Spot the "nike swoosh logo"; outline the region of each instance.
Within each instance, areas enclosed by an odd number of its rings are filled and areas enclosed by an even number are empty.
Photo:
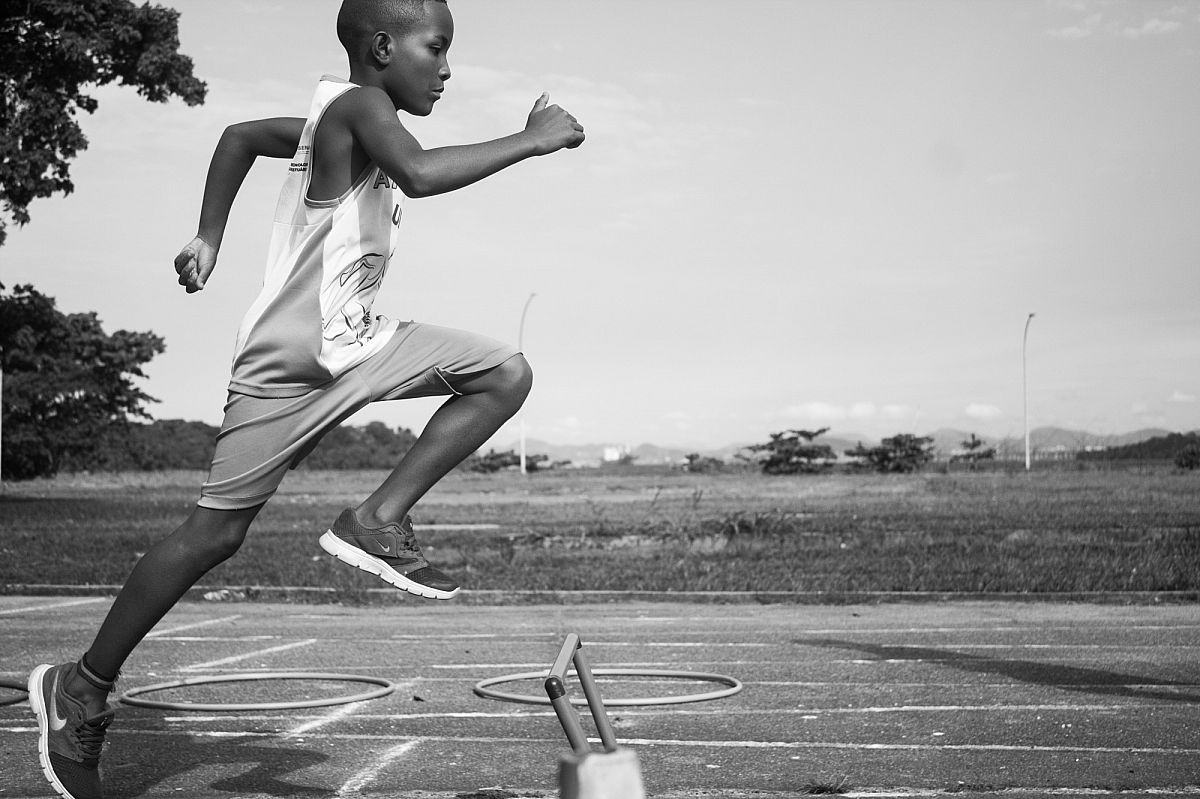
[[[380,548],[382,549],[384,553],[389,553],[391,552],[391,548],[389,546],[385,546],[381,544],[380,543]]]
[[[67,725],[67,719],[63,718],[59,713],[57,705],[56,696],[61,676],[60,674],[55,681],[54,690],[51,691],[48,703],[48,719],[50,729],[57,732],[62,730]]]

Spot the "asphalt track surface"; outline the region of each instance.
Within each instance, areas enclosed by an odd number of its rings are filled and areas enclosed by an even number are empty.
[[[637,753],[650,798],[715,797],[769,799],[837,789],[847,796],[1061,797],[1092,796],[1200,796],[1200,607],[1193,603],[1155,606],[975,601],[841,606],[654,603],[486,606],[414,600],[384,607],[186,601],[169,614],[127,664],[120,690],[192,676],[304,671],[335,672],[386,678],[398,686],[389,697],[350,704],[302,710],[199,712],[123,707],[107,737],[106,797],[130,797],[508,799],[558,796],[556,769],[567,743],[550,708],[476,697],[471,688],[483,678],[548,668],[566,632],[581,635],[594,668],[672,669],[727,674],[745,683],[741,694],[709,702],[609,709],[621,743]],[[0,679],[22,682],[33,665],[73,658],[87,645],[109,602],[97,597],[0,596]],[[26,703],[0,707],[0,799],[53,796],[37,765],[35,722]],[[242,704],[352,694],[371,686],[279,680],[194,687],[152,695],[167,700]],[[606,699],[692,693],[720,687],[697,683],[617,678],[600,682]],[[541,694],[538,680],[502,686],[503,690]],[[0,700],[20,698],[20,692],[0,688]]]

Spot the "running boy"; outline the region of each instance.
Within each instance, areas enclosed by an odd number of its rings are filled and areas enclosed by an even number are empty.
[[[213,272],[230,207],[255,157],[293,158],[276,211],[264,285],[238,332],[228,401],[208,480],[192,513],[176,531],[152,547],[137,564],[80,661],[36,667],[29,679],[30,700],[39,722],[39,756],[44,773],[59,794],[70,799],[102,797],[99,759],[113,711],[106,701],[121,667],[138,643],[201,576],[238,550],[252,521],[284,477],[329,430],[372,401],[448,394],[414,445],[380,486],[355,508],[345,509],[319,541],[330,554],[414,594],[448,600],[460,590],[456,582],[426,562],[415,540],[408,511],[433,485],[495,433],[521,407],[533,380],[525,358],[509,346],[478,335],[417,323],[401,323],[372,314],[372,303],[394,252],[403,196],[422,197],[459,189],[527,158],[578,146],[585,139],[581,125],[544,95],[534,105],[523,131],[487,143],[425,150],[401,124],[396,112],[430,115],[451,74],[447,60],[454,24],[445,0],[343,0],[336,30],[349,58],[349,81],[326,76],[319,81],[307,118],[262,120],[230,126],[216,148],[206,183],[198,233],[174,261],[179,283],[190,293],[201,290]]]

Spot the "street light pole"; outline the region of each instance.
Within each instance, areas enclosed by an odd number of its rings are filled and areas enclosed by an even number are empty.
[[[520,455],[520,473],[523,475],[527,474],[526,447],[526,431],[524,413],[523,407],[520,413],[519,423]],[[529,306],[536,294],[531,292],[525,303],[521,315],[518,336],[518,349],[523,353],[523,335],[526,316]]]
[[[1029,313],[1025,324],[1023,337],[1022,352],[1023,409],[1024,423],[1025,471],[1031,470],[1031,460],[1030,439],[1028,419],[1028,394],[1027,371],[1027,342],[1030,323],[1035,314]]]

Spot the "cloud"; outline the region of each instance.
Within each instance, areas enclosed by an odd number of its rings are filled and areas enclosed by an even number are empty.
[[[819,401],[814,401],[789,406],[784,412],[786,416],[816,421],[837,421],[844,420],[849,414],[845,407]]]
[[[1174,390],[1167,401],[1174,403],[1195,403],[1198,399],[1196,395],[1187,393],[1179,390]]]
[[[1187,10],[1180,6],[1171,7],[1160,16],[1141,18],[1136,16],[1139,9],[1136,3],[1123,8],[1109,6],[1103,11],[1094,11],[1081,20],[1045,31],[1050,37],[1068,40],[1078,40],[1100,35],[1130,39],[1171,34],[1181,29],[1182,23],[1178,20],[1186,16]],[[1092,9],[1087,3],[1059,4],[1061,10],[1076,13],[1086,13]]]
[[[1076,40],[1090,37],[1099,30],[1104,18],[1102,13],[1096,13],[1090,15],[1080,23],[1046,31],[1051,37],[1072,40]]]
[[[1181,26],[1179,22],[1172,20],[1165,20],[1155,17],[1136,27],[1126,27],[1121,30],[1121,35],[1127,38],[1137,38],[1145,36],[1168,34],[1178,30]]]
[[[822,401],[811,401],[788,406],[784,412],[785,416],[816,422],[828,422],[843,421],[848,419],[857,420],[888,419],[905,418],[911,415],[911,408],[901,404],[885,404],[881,406],[869,401],[860,401],[845,405],[830,403]]]
[[[966,406],[964,412],[967,417],[980,420],[989,420],[998,418],[1004,414],[998,406],[981,403],[971,403]]]

